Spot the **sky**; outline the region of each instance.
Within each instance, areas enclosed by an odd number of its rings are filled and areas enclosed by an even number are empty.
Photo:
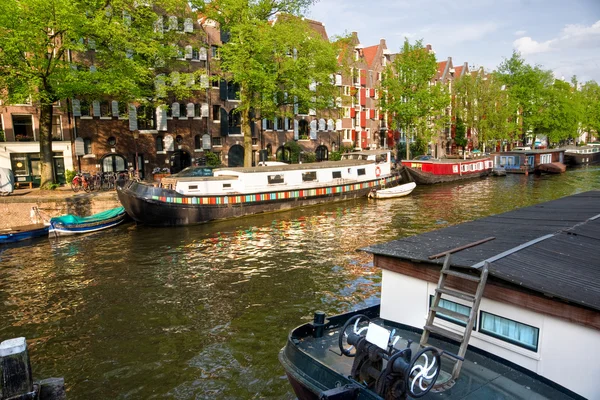
[[[468,66],[483,67],[488,71],[494,70],[517,49],[529,65],[540,65],[543,69],[552,70],[557,78],[569,80],[575,74],[580,82],[592,80],[600,83],[600,0],[370,0],[318,0],[305,15],[324,24],[330,38],[356,32],[362,45],[366,47],[378,44],[382,37],[392,53],[399,52],[406,37],[412,43],[420,39],[432,45],[439,62],[451,57],[455,67],[468,62]]]

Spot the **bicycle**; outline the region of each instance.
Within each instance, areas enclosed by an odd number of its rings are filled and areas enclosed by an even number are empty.
[[[89,192],[92,190],[90,184],[90,175],[86,173],[84,173],[78,172],[74,177],[70,184],[73,191],[76,192],[80,191],[82,188],[85,192]]]

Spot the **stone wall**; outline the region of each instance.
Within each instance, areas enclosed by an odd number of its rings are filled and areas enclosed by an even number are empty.
[[[12,195],[7,197],[0,198],[0,229],[4,229],[41,222],[55,216],[70,214],[81,216],[87,216],[120,206],[115,192],[84,194],[65,196],[37,196],[33,195],[21,196]],[[35,207],[40,211],[38,212],[31,210]]]

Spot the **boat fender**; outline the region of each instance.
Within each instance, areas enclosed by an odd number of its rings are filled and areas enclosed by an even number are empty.
[[[377,166],[375,170],[375,174],[377,178],[378,177],[381,175],[381,170],[379,166]]]

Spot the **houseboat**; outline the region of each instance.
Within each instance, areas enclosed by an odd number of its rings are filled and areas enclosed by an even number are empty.
[[[493,163],[491,159],[487,158],[477,158],[475,159],[439,159],[417,160],[404,160],[401,162],[412,179],[418,184],[434,184],[488,176],[493,168]]]
[[[131,182],[124,187],[117,189],[119,199],[128,214],[136,221],[153,226],[174,226],[204,223],[210,221],[283,210],[333,201],[346,200],[365,196],[373,189],[396,186],[402,178],[392,168],[390,150],[371,150],[343,154],[343,160],[287,165],[274,165],[245,168],[226,168],[212,169],[205,167],[191,167],[178,173],[162,179],[160,185],[155,186],[138,182]]]
[[[567,147],[565,150],[565,164],[573,166],[578,166],[599,163],[600,161],[600,146],[591,145],[593,146],[579,146]]]
[[[600,191],[591,191],[391,242],[373,245],[362,249],[374,255],[374,265],[382,269],[381,304],[328,318],[318,311],[312,321],[292,330],[279,357],[295,393],[301,399],[403,399],[409,397],[456,399],[533,399],[599,399],[600,365],[587,355],[600,344],[600,210]]]
[[[491,154],[494,161],[494,165],[505,169],[506,173],[522,173],[526,174],[536,172],[564,172],[565,153],[565,149],[516,149],[510,151],[500,152]],[[549,163],[549,165],[543,167],[541,166]]]

